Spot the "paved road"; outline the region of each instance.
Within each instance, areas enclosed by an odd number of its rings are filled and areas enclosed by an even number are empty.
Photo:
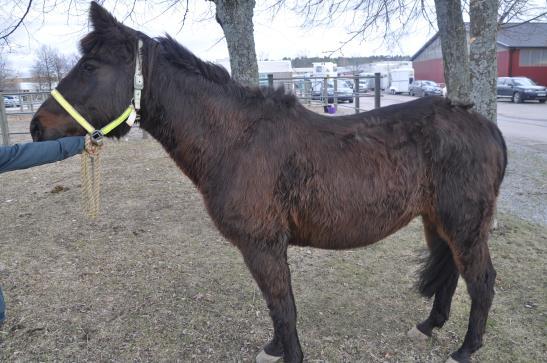
[[[498,101],[498,124],[505,137],[517,140],[532,146],[535,146],[547,152],[547,104],[541,104],[534,102],[520,104],[516,104],[504,101]]]

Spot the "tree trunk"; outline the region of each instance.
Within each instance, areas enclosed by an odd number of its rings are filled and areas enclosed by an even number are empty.
[[[252,86],[258,86],[259,82],[257,61],[254,41],[253,16],[255,0],[213,0],[216,5],[216,19],[222,28],[227,42],[230,60],[232,78],[245,85]]]
[[[444,65],[444,74],[447,90],[447,97],[455,103],[470,104],[470,79],[468,53],[465,27],[463,20],[461,4],[461,0],[435,0],[436,13]]]
[[[497,60],[496,47],[498,0],[470,0],[470,56],[471,98],[474,103],[474,109],[481,114],[496,123],[497,119],[496,87],[497,77]]]

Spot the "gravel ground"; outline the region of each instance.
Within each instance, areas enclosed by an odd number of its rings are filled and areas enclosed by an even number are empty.
[[[518,216],[524,219],[538,223],[543,225],[547,225],[547,152],[539,150],[536,148],[506,140],[508,149],[508,165],[498,201],[498,207],[500,211],[507,212]]]

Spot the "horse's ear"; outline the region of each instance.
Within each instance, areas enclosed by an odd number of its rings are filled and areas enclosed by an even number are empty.
[[[105,9],[95,1],[92,1],[90,7],[90,21],[94,29],[99,31],[108,29],[114,26],[118,25],[118,21]]]

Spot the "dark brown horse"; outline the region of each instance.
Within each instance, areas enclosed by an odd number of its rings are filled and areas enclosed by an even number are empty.
[[[210,216],[222,234],[240,250],[267,303],[274,325],[274,337],[259,355],[259,360],[282,357],[287,362],[300,362],[303,356],[296,329],[296,313],[287,258],[287,246],[294,245],[331,249],[357,248],[377,242],[421,216],[430,253],[418,284],[421,294],[435,298],[430,316],[412,330],[419,335],[431,336],[433,328],[441,328],[447,319],[459,275],[465,280],[472,301],[468,330],[461,347],[450,358],[463,363],[481,346],[487,317],[494,294],[495,271],[491,262],[487,242],[498,193],[507,162],[504,139],[495,125],[479,115],[442,98],[426,98],[351,116],[329,118],[307,111],[294,97],[275,90],[244,87],[232,80],[223,68],[202,61],[170,37],[154,39],[121,24],[100,6],[91,3],[91,19],[94,30],[81,41],[82,58],[57,88],[67,100],[98,129],[121,114],[133,97],[133,80],[139,39],[143,42],[142,52],[144,87],[142,95],[141,126],[158,140],[180,168],[199,188]],[[47,140],[69,135],[82,135],[86,132],[51,97],[40,108],[30,125],[34,140]],[[129,126],[123,124],[114,130],[113,136],[118,137],[129,131]]]

